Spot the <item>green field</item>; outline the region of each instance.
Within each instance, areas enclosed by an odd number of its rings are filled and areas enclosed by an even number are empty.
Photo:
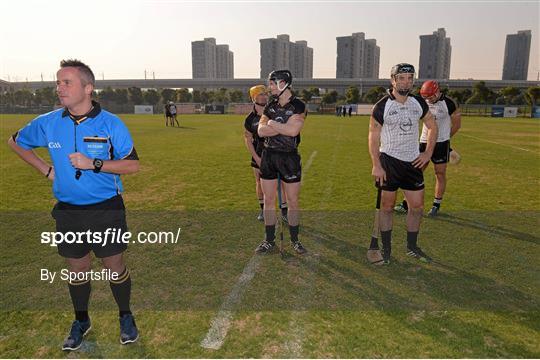
[[[141,161],[141,172],[123,178],[130,231],[182,231],[178,244],[134,244],[128,249],[127,260],[133,279],[132,305],[141,334],[141,341],[129,346],[119,345],[117,310],[107,283],[94,281],[90,309],[93,327],[82,349],[68,355],[77,358],[201,357],[205,358],[268,357],[371,357],[539,358],[540,354],[540,121],[533,119],[499,119],[467,117],[451,145],[462,154],[462,163],[448,168],[449,184],[439,219],[424,218],[418,244],[436,260],[432,265],[421,264],[405,256],[405,217],[394,217],[394,261],[389,267],[372,267],[364,258],[371,230],[375,192],[367,146],[368,117],[339,118],[315,115],[307,117],[300,148],[303,159],[304,177],[301,197],[302,215],[301,239],[310,252],[304,257],[293,256],[290,247],[284,261],[278,254],[254,257],[253,250],[263,237],[264,228],[256,219],[258,207],[248,153],[243,144],[243,116],[200,115],[180,116],[182,128],[165,128],[162,116],[122,115],[130,129]],[[0,149],[1,208],[0,239],[0,357],[66,357],[59,349],[73,319],[66,282],[43,283],[39,277],[41,268],[59,271],[66,266],[54,248],[39,243],[40,232],[55,230],[50,211],[54,203],[50,183],[3,145]],[[6,139],[33,117],[28,115],[0,115],[0,139]],[[426,208],[431,204],[434,182],[433,169],[426,171]],[[215,351],[200,345],[208,335],[223,341]],[[216,318],[221,319],[219,337],[210,330]]]

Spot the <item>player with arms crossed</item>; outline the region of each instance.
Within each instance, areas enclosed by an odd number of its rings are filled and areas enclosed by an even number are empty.
[[[275,230],[276,218],[275,209],[277,185],[280,179],[287,184],[285,188],[288,204],[288,219],[291,242],[294,249],[298,254],[304,254],[306,250],[298,239],[299,229],[299,196],[301,181],[301,159],[297,149],[300,141],[300,132],[304,124],[305,112],[305,104],[294,96],[290,89],[292,82],[292,73],[288,70],[276,70],[269,74],[269,87],[272,95],[272,99],[265,108],[258,127],[258,135],[265,138],[261,161],[261,181],[264,198],[265,239],[256,249],[256,253],[267,253],[275,247]]]

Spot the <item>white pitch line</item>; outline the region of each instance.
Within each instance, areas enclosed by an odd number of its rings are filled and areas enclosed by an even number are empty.
[[[493,141],[488,140],[470,135],[460,133],[460,136],[463,136],[486,142],[495,144],[508,147],[515,149],[533,153],[537,153],[536,152],[531,150],[518,147],[511,145],[501,143]]]
[[[261,256],[252,256],[230,293],[226,297],[218,313],[212,322],[211,327],[207,333],[206,337],[201,342],[201,346],[205,348],[217,350],[223,345],[224,340],[231,325],[231,321],[233,316],[233,308],[240,302],[245,289],[254,276],[257,269],[260,265],[261,261]]]
[[[291,336],[288,337],[284,345],[287,357],[292,358],[301,358],[303,350],[303,340],[305,337],[305,327],[300,324],[298,320],[304,318],[307,312],[307,308],[301,307],[301,310],[291,312],[291,318],[288,327],[288,332]],[[333,154],[331,163],[333,168],[336,164],[336,157],[338,150],[338,148],[341,144],[339,140],[341,139],[343,126],[341,125],[339,128],[338,134],[336,138],[336,146]],[[324,196],[320,200],[319,209],[325,203],[332,192],[333,185],[332,181],[325,190]],[[309,286],[303,289],[302,296],[307,297],[312,296],[313,288],[313,282],[308,280]],[[306,258],[311,267],[315,270],[319,262],[319,256],[316,256],[312,261],[310,257]],[[306,166],[307,167],[312,164],[310,162],[316,154],[316,150],[311,156]]]
[[[233,316],[233,310],[236,305],[240,303],[244,292],[249,283],[253,278],[257,270],[261,263],[261,256],[253,255],[244,268],[242,273],[231,291],[227,296],[221,306],[220,309],[215,317],[212,321],[211,326],[206,335],[200,344],[201,347],[214,350],[220,349],[223,344],[231,324]],[[303,179],[307,170],[308,170],[312,163],[318,151],[313,151],[303,171]]]
[[[301,184],[303,184],[305,176],[305,172],[310,168],[312,163],[314,159],[317,154],[317,152],[315,149],[311,154],[309,158],[303,171],[304,173],[301,180]]]

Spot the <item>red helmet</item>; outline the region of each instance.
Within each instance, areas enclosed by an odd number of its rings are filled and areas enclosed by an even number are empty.
[[[424,82],[420,90],[420,95],[424,98],[432,97],[432,96],[436,95],[439,90],[439,85],[437,81],[431,80],[429,80]]]

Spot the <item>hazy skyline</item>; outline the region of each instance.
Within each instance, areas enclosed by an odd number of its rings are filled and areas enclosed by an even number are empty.
[[[219,44],[228,44],[234,55],[234,78],[258,78],[260,70],[260,39],[274,37],[279,34],[289,34],[292,41],[306,40],[314,53],[313,78],[334,78],[336,74],[336,37],[350,35],[355,32],[364,32],[368,39],[376,39],[381,50],[379,78],[388,78],[391,65],[400,62],[409,62],[418,67],[420,41],[419,36],[444,28],[451,39],[452,51],[450,79],[501,79],[506,35],[522,30],[531,30],[532,36],[528,80],[536,80],[540,70],[539,23],[540,2],[536,1],[481,1],[467,2],[385,1],[381,2],[357,1],[307,2],[262,1],[257,2],[239,1],[106,1],[84,2],[79,0],[55,1],[20,0],[15,2],[1,1],[0,8],[2,18],[0,29],[2,39],[0,79],[14,81],[39,80],[42,73],[45,80],[52,80],[62,58],[78,58],[90,65],[98,78],[112,79],[143,78],[146,69],[150,79],[154,71],[156,78],[191,78],[191,42],[213,36]]]

